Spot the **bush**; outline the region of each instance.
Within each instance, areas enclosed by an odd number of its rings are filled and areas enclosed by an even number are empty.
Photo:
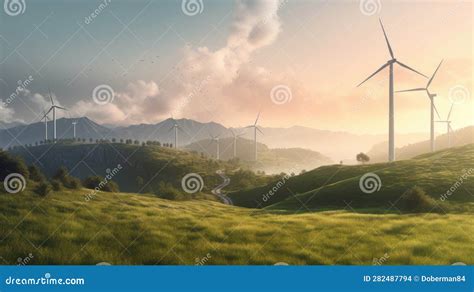
[[[52,180],[51,183],[51,185],[54,191],[58,191],[62,190],[63,186],[61,182],[58,180]]]
[[[82,183],[85,188],[92,189],[98,188],[102,191],[109,192],[120,192],[118,184],[111,180],[105,181],[104,177],[96,176],[92,176],[84,179]]]
[[[160,182],[158,187],[158,191],[154,193],[156,196],[163,199],[172,200],[183,200],[187,198],[182,194],[170,183]]]
[[[81,187],[81,183],[79,179],[70,176],[67,169],[63,167],[62,167],[60,168],[59,168],[55,175],[54,174],[53,179],[59,181],[64,187],[72,189],[77,189]]]
[[[12,173],[18,173],[22,175],[26,178],[28,178],[29,174],[27,167],[24,162],[21,158],[16,158],[11,156],[5,152],[1,150],[0,151],[0,181],[4,181],[5,177]]]
[[[436,211],[434,212],[441,211],[434,199],[427,195],[423,189],[419,187],[414,187],[409,190],[404,194],[402,196],[397,204],[397,206],[400,210],[408,212],[425,212]]]
[[[29,174],[29,178],[34,181],[39,182],[44,182],[46,181],[46,177],[44,175],[35,165],[32,165],[28,167]]]
[[[50,184],[46,182],[42,182],[37,185],[37,186],[34,190],[35,193],[43,197],[47,196],[51,191],[52,188]]]

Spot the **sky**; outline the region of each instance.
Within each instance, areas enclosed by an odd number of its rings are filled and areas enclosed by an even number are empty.
[[[37,122],[47,108],[49,89],[56,103],[69,109],[60,115],[68,117],[86,116],[100,123],[111,125],[125,125],[158,122],[169,117],[195,119],[202,122],[214,121],[230,127],[245,126],[253,123],[257,114],[261,110],[260,125],[267,127],[289,127],[297,125],[329,130],[379,134],[388,132],[388,71],[384,70],[361,86],[356,86],[391,58],[378,20],[382,20],[396,58],[430,77],[442,59],[442,64],[429,89],[437,94],[436,105],[442,119],[446,118],[453,102],[452,127],[456,129],[474,124],[474,105],[472,95],[473,42],[472,37],[473,5],[471,1],[380,1],[376,0],[346,1],[256,0],[252,1],[192,0],[137,0],[133,1],[117,0],[46,0],[36,1],[6,0],[0,15],[0,114],[0,122]],[[429,132],[429,100],[423,92],[395,94],[395,121],[397,133]],[[395,90],[424,87],[429,79],[395,66]],[[444,127],[437,127],[437,133],[444,133]]]

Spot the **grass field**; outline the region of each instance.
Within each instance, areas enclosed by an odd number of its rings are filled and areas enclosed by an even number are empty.
[[[405,264],[448,265],[458,262],[474,265],[474,215],[466,213],[444,215],[432,214],[411,215],[350,213],[345,211],[334,211],[288,215],[266,211],[229,206],[209,201],[192,201],[178,202],[163,200],[150,195],[99,193],[91,201],[85,201],[84,196],[89,190],[64,190],[43,198],[28,192],[14,195],[0,194],[0,261],[4,264],[17,264],[17,259],[32,255],[29,264],[94,264],[105,262],[115,265],[122,264],[184,264],[188,265],[201,264],[214,265],[243,264],[272,265],[279,262],[297,265],[310,264],[371,265],[375,263],[388,265]]]

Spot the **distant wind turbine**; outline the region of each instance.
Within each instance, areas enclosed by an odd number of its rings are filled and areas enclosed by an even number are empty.
[[[232,132],[233,138],[233,157],[236,158],[237,156],[237,139],[243,135],[244,134],[236,134],[234,130],[231,129],[230,131]]]
[[[76,129],[77,121],[73,121],[72,123],[73,127],[73,137],[75,140],[76,136]]]
[[[449,149],[451,146],[451,133],[453,130],[451,126],[451,122],[450,117],[453,109],[454,103],[452,103],[451,106],[450,110],[446,119],[447,120],[441,120],[436,122],[445,123],[446,123],[447,129],[448,147]]]
[[[48,124],[47,124],[49,120],[49,118],[45,110],[43,110],[43,114],[44,114],[41,120],[44,120],[45,130],[45,143],[48,139]]]
[[[211,140],[210,145],[213,142],[217,143],[216,144],[216,159],[219,160],[220,160],[220,147],[219,143],[220,141],[219,136],[221,135],[218,135],[214,136],[210,134]]]
[[[253,128],[254,130],[254,134],[255,152],[255,156],[254,158],[256,162],[258,157],[257,152],[257,131],[259,131],[262,135],[263,133],[257,125],[260,116],[260,112],[259,112],[256,119],[254,124],[250,126],[245,127],[248,128]]]
[[[174,129],[174,148],[177,149],[178,147],[178,130],[181,129],[181,128],[173,118],[173,125],[169,130],[169,131],[173,131]]]
[[[53,100],[52,97],[50,89],[49,91],[49,95],[51,103],[51,106],[46,115],[50,113],[52,110],[53,116],[53,140],[56,141],[57,137],[56,118],[56,109],[67,110],[66,108],[55,105]]]
[[[394,118],[394,75],[393,71],[395,63],[402,67],[407,69],[418,74],[427,78],[427,76],[400,62],[396,59],[393,52],[381,20],[379,19],[380,24],[383,32],[390,55],[392,59],[389,60],[376,71],[358,85],[357,84],[357,88],[378,73],[387,67],[389,67],[389,140],[388,159],[390,162],[395,160],[395,141]]]
[[[405,90],[397,91],[398,92],[406,92],[421,91],[425,91],[428,96],[430,100],[431,106],[430,127],[430,136],[431,148],[431,152],[435,152],[435,140],[434,113],[435,111],[437,115],[440,120],[441,118],[435,106],[434,99],[437,95],[438,94],[432,93],[429,91],[429,87],[435,76],[443,61],[444,60],[442,60],[436,69],[433,74],[424,88],[417,88]]]

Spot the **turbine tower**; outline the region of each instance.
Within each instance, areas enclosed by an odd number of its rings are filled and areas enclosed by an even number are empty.
[[[56,142],[57,137],[56,118],[56,109],[67,110],[66,108],[55,105],[53,100],[52,97],[50,89],[49,91],[49,95],[51,103],[51,106],[46,115],[50,113],[52,110],[53,116],[53,141]]]
[[[438,94],[432,93],[429,91],[429,87],[435,76],[443,61],[444,60],[442,60],[436,69],[433,74],[424,88],[417,88],[405,90],[397,91],[398,92],[406,92],[421,91],[425,91],[427,95],[430,100],[431,105],[430,122],[430,136],[431,148],[431,152],[435,152],[435,128],[434,113],[436,112],[437,115],[440,120],[441,118],[435,106],[434,99],[437,95]]]
[[[447,129],[448,147],[449,149],[451,146],[451,136],[450,138],[451,133],[453,130],[451,126],[451,122],[450,117],[453,109],[454,103],[453,104],[452,102],[451,107],[446,120],[441,120],[436,122],[445,123],[446,123]]]
[[[73,137],[75,140],[76,136],[76,129],[77,121],[73,121],[72,123],[73,127]]]
[[[257,125],[260,116],[260,112],[259,112],[256,119],[254,124],[250,126],[245,127],[248,128],[253,128],[254,130],[254,131],[255,155],[254,159],[256,162],[258,157],[257,154],[257,131],[259,131],[262,135],[263,133]]]
[[[45,130],[45,144],[48,139],[48,125],[47,123],[49,119],[48,115],[47,115],[46,111],[43,110],[43,114],[44,114],[41,120],[44,120]]]
[[[395,63],[402,67],[418,74],[427,78],[427,76],[402,63],[396,59],[393,52],[381,20],[379,20],[384,36],[391,58],[383,65],[376,71],[358,85],[357,84],[357,88],[378,73],[387,67],[389,67],[389,139],[388,160],[391,162],[395,160],[395,140],[394,117],[394,73],[393,71]]]
[[[219,160],[220,160],[220,148],[219,141],[220,143],[219,136],[221,135],[218,135],[214,136],[210,134],[211,140],[210,144],[212,144],[212,142],[215,142],[216,144],[216,159]]]
[[[233,158],[236,158],[237,156],[237,139],[243,135],[244,134],[236,134],[234,130],[231,129],[230,131],[232,132],[233,138]]]

